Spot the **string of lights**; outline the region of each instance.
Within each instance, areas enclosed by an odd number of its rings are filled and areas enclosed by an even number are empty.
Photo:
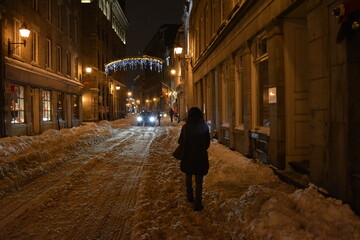
[[[128,57],[117,60],[109,63],[105,65],[105,70],[106,74],[109,74],[111,70],[112,71],[131,70],[138,70],[138,69],[142,70],[147,68],[148,69],[152,71],[154,71],[161,72],[163,67],[163,60],[159,58],[145,55],[142,56],[132,57]]]

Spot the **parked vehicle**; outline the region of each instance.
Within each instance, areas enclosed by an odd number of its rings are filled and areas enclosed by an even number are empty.
[[[145,112],[147,111],[140,113],[137,118],[137,125],[139,126],[143,126],[148,125],[155,126],[155,122],[156,118],[155,115],[150,112]]]

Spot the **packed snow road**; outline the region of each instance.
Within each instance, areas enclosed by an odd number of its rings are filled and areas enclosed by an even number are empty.
[[[47,239],[81,240],[94,239],[114,240],[119,239],[179,240],[192,239],[286,240],[360,240],[360,219],[347,205],[334,198],[327,198],[320,194],[317,187],[311,184],[305,189],[297,189],[280,181],[268,166],[244,157],[213,140],[209,149],[210,170],[204,181],[203,201],[205,208],[200,212],[193,211],[192,205],[186,201],[184,175],[179,170],[179,162],[170,156],[177,145],[181,124],[170,123],[169,119],[162,120],[162,126],[148,127],[134,127],[134,119],[129,118],[111,122],[102,122],[70,129],[45,131],[41,136],[8,138],[0,139],[0,239]]]
[[[149,128],[131,127],[127,129],[120,129],[113,137],[90,148],[85,152],[66,162],[53,170],[34,179],[19,190],[2,198],[0,202],[0,239],[129,239],[134,211],[137,190],[142,168],[151,144],[164,129],[160,128]]]

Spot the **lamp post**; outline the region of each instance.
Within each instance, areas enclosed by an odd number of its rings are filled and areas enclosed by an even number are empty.
[[[30,31],[25,23],[23,23],[23,24],[19,29],[20,35],[22,38],[28,38],[30,34]],[[8,41],[8,56],[10,56],[12,51],[11,46],[12,45],[19,45],[18,48],[20,45],[24,45],[25,48],[26,46],[26,40],[24,39],[23,42],[11,42],[9,38]]]

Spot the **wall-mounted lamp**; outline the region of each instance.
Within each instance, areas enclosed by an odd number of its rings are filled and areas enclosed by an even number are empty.
[[[171,69],[170,73],[173,75],[177,74],[176,73],[176,70],[175,69]]]
[[[91,73],[92,72],[92,68],[90,67],[86,67],[85,69],[86,73]]]
[[[119,86],[114,87],[117,89],[115,90],[120,90],[121,87]]]
[[[181,47],[175,47],[174,50],[175,54],[178,55],[182,54],[183,48]]]
[[[30,34],[30,31],[25,23],[23,23],[21,27],[19,29],[20,35],[22,38],[28,38]],[[11,45],[24,45],[25,48],[26,46],[26,40],[24,39],[23,42],[15,43],[17,42],[13,43],[11,42],[9,38],[8,40],[8,56],[12,55],[11,54],[12,48],[11,50]]]

